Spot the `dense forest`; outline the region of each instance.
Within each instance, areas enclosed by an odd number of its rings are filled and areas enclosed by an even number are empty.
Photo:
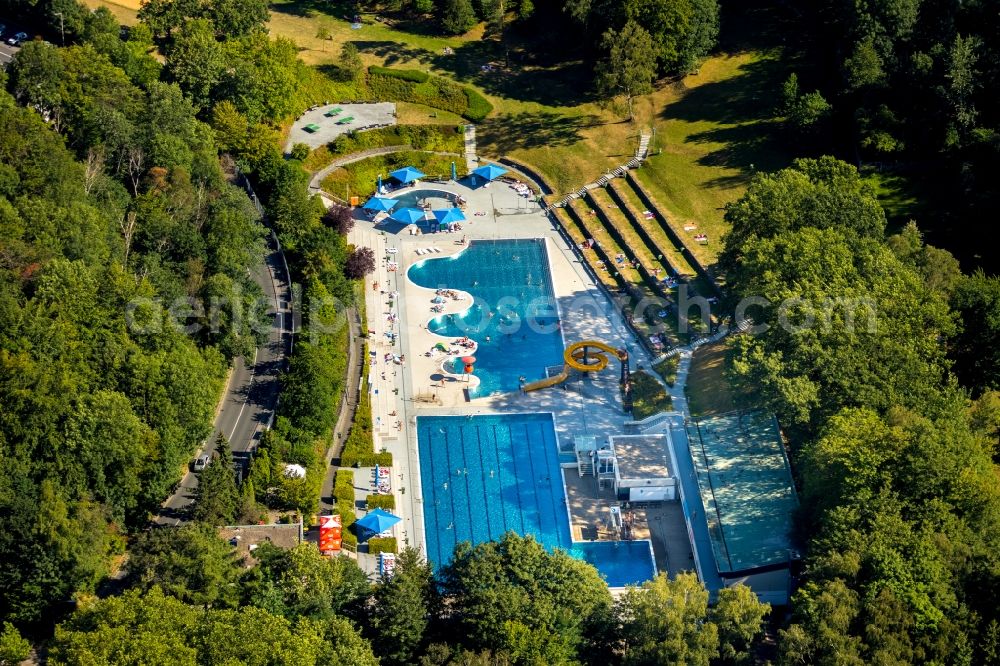
[[[117,568],[130,537],[142,528],[182,475],[195,449],[209,433],[230,360],[253,351],[269,330],[266,301],[247,270],[263,261],[265,229],[237,177],[237,169],[252,175],[299,280],[317,304],[316,318],[334,320],[337,315],[327,303],[350,304],[354,291],[344,267],[352,252],[338,229],[324,222],[319,206],[306,195],[306,172],[281,156],[272,123],[303,104],[294,93],[303,69],[292,48],[261,33],[260,24],[229,36],[225,10],[185,22],[185,30],[160,46],[167,54],[164,64],[154,57],[154,33],[142,23],[125,33],[107,10],[93,11],[65,2],[67,47],[36,40],[26,43],[0,80],[0,350],[0,591],[0,616],[26,632],[44,634],[79,595],[91,593]],[[323,333],[303,343],[284,379],[289,386],[280,425],[266,440],[270,465],[308,461],[331,418],[327,405],[342,382],[342,352]],[[319,492],[311,486],[270,489],[262,482],[261,499],[289,507],[313,504]],[[238,511],[253,516],[255,496],[240,502],[214,502],[205,520],[232,520]],[[221,491],[233,482],[227,465],[219,463]],[[271,477],[265,465],[258,465],[256,478]],[[216,48],[217,62],[204,47],[206,41]]]
[[[996,268],[924,221],[891,227],[871,181],[856,168],[876,161],[884,171],[937,183],[926,204],[949,223],[981,230],[997,201],[999,17],[992,3],[915,0],[766,4],[787,30],[786,56],[795,72],[773,96],[803,157],[779,172],[754,175],[746,194],[725,209],[731,231],[721,258],[732,308],[751,295],[768,301],[744,312],[767,330],[735,338],[730,359],[731,379],[777,413],[789,439],[802,507],[797,523],[807,555],[787,622],[775,613],[777,647],[760,647],[768,609],[743,587],[725,590],[714,607],[694,576],[662,577],[615,600],[591,567],[513,535],[501,543],[459,548],[451,565],[435,573],[411,551],[401,553],[394,578],[371,585],[351,560],[321,558],[313,547],[258,549],[258,565],[247,570],[209,525],[254,516],[259,503],[302,510],[315,504],[319,468],[343,379],[343,308],[354,303],[356,283],[342,215],[326,215],[307,194],[305,171],[278,149],[278,125],[307,106],[299,86],[308,75],[291,42],[267,36],[265,2],[153,0],[127,32],[104,10],[91,12],[73,0],[6,1],[12,14],[46,17],[50,37],[65,29],[66,47],[29,41],[0,79],[0,622],[0,664],[26,655],[25,636],[46,647],[51,663],[78,664],[377,664],[746,663],[768,657],[782,664],[988,664],[1000,661],[1000,490],[1000,279],[982,272],[963,274],[947,246],[962,255],[963,265]],[[494,31],[519,30],[594,65],[595,80],[617,89],[638,52],[652,64],[623,95],[641,94],[653,79],[686,73],[711,49],[731,7],[708,0],[522,0],[515,2],[400,0],[393,11],[429,17],[452,33],[485,19]],[[251,180],[285,249],[315,334],[299,341],[284,378],[282,412],[241,490],[235,486],[225,441],[207,472],[191,526],[147,532],[148,521],[207,435],[229,361],[255,347],[267,327],[259,292],[246,270],[262,261],[267,231],[239,183],[238,171]],[[278,481],[273,470],[288,461],[310,470],[302,484]],[[112,595],[106,585],[128,549],[128,565]],[[191,308],[192,302],[216,303],[215,311]]]

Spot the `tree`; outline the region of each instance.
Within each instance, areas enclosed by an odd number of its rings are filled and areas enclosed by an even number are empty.
[[[952,306],[961,318],[961,329],[952,337],[949,352],[955,363],[955,371],[960,382],[976,395],[983,391],[1000,389],[1000,278],[987,275],[980,270],[960,281],[952,297]]]
[[[886,242],[896,256],[916,270],[922,277],[926,285],[929,289],[949,298],[963,277],[958,262],[950,252],[925,244],[921,233],[915,222],[911,220],[900,233],[889,237]]]
[[[371,248],[365,247],[360,247],[354,249],[344,266],[344,272],[347,277],[351,279],[359,279],[375,271],[376,263],[374,253]]]
[[[441,27],[445,34],[457,35],[465,33],[476,24],[476,16],[470,0],[442,0],[439,6]]]
[[[773,238],[750,238],[743,247],[739,266],[730,275],[729,285],[737,296],[763,298],[767,305],[751,308],[754,322],[769,326],[765,333],[735,339],[732,369],[738,382],[745,382],[780,415],[786,425],[816,426],[844,406],[867,406],[882,411],[893,405],[915,406],[934,397],[944,369],[943,351],[934,336],[950,334],[953,326],[942,297],[929,292],[918,275],[902,263],[875,238],[860,238],[849,230],[804,228]],[[799,214],[760,202],[764,216],[800,223],[816,212],[814,207]],[[845,220],[845,225],[857,225],[857,220]]]
[[[718,628],[720,653],[721,659],[727,663],[738,664],[751,663],[751,650],[763,631],[764,620],[770,610],[770,605],[760,601],[749,587],[741,584],[720,589],[717,603],[711,612],[711,617]]]
[[[354,222],[353,212],[350,207],[333,204],[327,211],[324,216],[324,223],[335,228],[340,234],[346,236],[354,227]]]
[[[172,80],[178,84],[190,98],[198,109],[210,108],[214,93],[221,80],[226,68],[226,61],[222,46],[216,40],[213,27],[209,21],[202,19],[193,19],[184,23],[180,31],[167,52],[167,70]]]
[[[236,484],[231,450],[225,437],[220,433],[215,442],[215,455],[207,467],[202,471],[197,489],[192,519],[213,526],[232,525],[239,502],[239,494]]]
[[[825,156],[818,159],[796,159],[790,167],[773,174],[762,173],[755,176],[745,194],[738,200],[726,205],[725,220],[733,227],[724,239],[725,246],[719,262],[727,270],[734,269],[751,238],[771,238],[805,227],[837,229],[864,237],[883,238],[886,222],[885,215],[871,186],[863,180],[855,167],[831,157]]]
[[[557,664],[573,662],[597,647],[598,637],[610,621],[611,601],[607,586],[593,567],[562,552],[550,553],[532,538],[507,533],[500,542],[486,542],[473,547],[466,543],[457,545],[452,561],[441,573],[441,586],[445,604],[471,648],[504,651],[516,662]]]
[[[131,550],[128,565],[129,577],[135,587],[144,590],[158,588],[185,603],[200,606],[234,606],[236,601],[236,583],[242,571],[237,561],[233,547],[220,538],[214,527],[202,524],[190,524],[185,526],[157,528],[143,533]]]
[[[609,57],[598,66],[597,85],[601,95],[609,99],[619,95],[625,96],[629,121],[634,118],[632,101],[635,96],[652,92],[652,83],[656,74],[653,43],[649,33],[633,20],[629,20],[620,31],[608,30],[604,35],[602,44],[609,52]]]
[[[315,620],[325,620],[353,609],[367,600],[370,590],[365,574],[350,558],[325,558],[313,544],[303,543],[291,549],[283,549],[264,544],[254,552],[259,562],[245,586],[244,595],[250,603],[267,607],[273,612],[292,620],[301,617],[308,617]],[[270,602],[260,603],[270,597]]]
[[[356,664],[360,666],[376,666],[378,662],[371,653],[370,647],[341,617],[319,622],[303,618],[293,622],[254,606],[234,610],[197,610],[165,595],[155,587],[146,594],[131,589],[120,596],[94,601],[83,606],[56,630],[51,655],[52,664],[100,664],[110,666],[129,666],[135,664],[163,664],[167,666],[181,666],[237,664],[271,664],[277,666],[319,666],[323,664]]]
[[[380,581],[375,590],[371,621],[375,645],[384,664],[411,664],[419,653],[429,622],[429,614],[435,609],[436,603],[432,568],[423,560],[415,549],[407,548],[399,554],[393,575]]]
[[[630,589],[620,601],[617,610],[623,630],[625,645],[624,663],[629,665],[682,664],[707,666],[718,653],[718,627],[709,619],[708,592],[693,573],[682,573],[671,581],[664,573],[636,588]]]
[[[17,99],[26,105],[34,107],[43,113],[51,114],[58,130],[61,117],[62,103],[61,84],[64,74],[64,65],[58,49],[51,45],[33,40],[24,44],[14,58],[11,70],[11,89]]]
[[[269,17],[268,4],[267,0],[213,0],[209,6],[207,15],[213,22],[218,33],[229,39],[241,37],[252,33],[265,31]]]
[[[341,49],[338,61],[338,67],[346,76],[347,80],[354,80],[358,78],[363,68],[363,63],[361,59],[356,45],[352,42],[345,42]]]

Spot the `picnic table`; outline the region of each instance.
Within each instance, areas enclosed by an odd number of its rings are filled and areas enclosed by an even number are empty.
[[[311,133],[317,132],[321,129],[319,125],[315,123],[309,123],[303,129]]]
[[[336,122],[339,125],[347,124],[355,120],[353,116],[349,116],[347,117],[342,118]]]
[[[344,110],[340,107],[337,107],[330,109],[324,113],[324,117],[332,117],[339,114]]]

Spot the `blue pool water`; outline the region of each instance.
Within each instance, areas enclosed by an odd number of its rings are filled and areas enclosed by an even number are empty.
[[[529,382],[546,377],[545,367],[562,364],[563,344],[545,245],[541,238],[491,241],[472,241],[466,250],[452,257],[429,259],[416,263],[409,269],[408,276],[417,285],[434,289],[443,287],[467,291],[473,295],[476,303],[462,314],[435,317],[427,324],[430,330],[443,336],[467,336],[479,343],[474,373],[481,382],[470,394],[475,397],[518,390],[520,376]]]
[[[449,208],[453,206],[453,201],[454,195],[446,191],[426,189],[413,189],[404,192],[398,196],[392,196],[399,202],[395,208],[410,207],[417,208],[422,200],[427,199],[433,209]]]
[[[448,562],[457,543],[468,541],[474,544],[500,539],[506,531],[532,536],[547,548],[562,548],[573,556],[593,564],[613,588],[651,579],[655,573],[649,542],[572,542],[553,419],[550,414],[495,414],[476,416],[422,416],[417,418],[417,426],[428,559],[436,568]]]

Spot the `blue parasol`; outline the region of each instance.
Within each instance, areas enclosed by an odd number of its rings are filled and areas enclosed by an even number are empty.
[[[390,176],[404,184],[417,180],[425,176],[425,174],[410,165],[390,173]]]

